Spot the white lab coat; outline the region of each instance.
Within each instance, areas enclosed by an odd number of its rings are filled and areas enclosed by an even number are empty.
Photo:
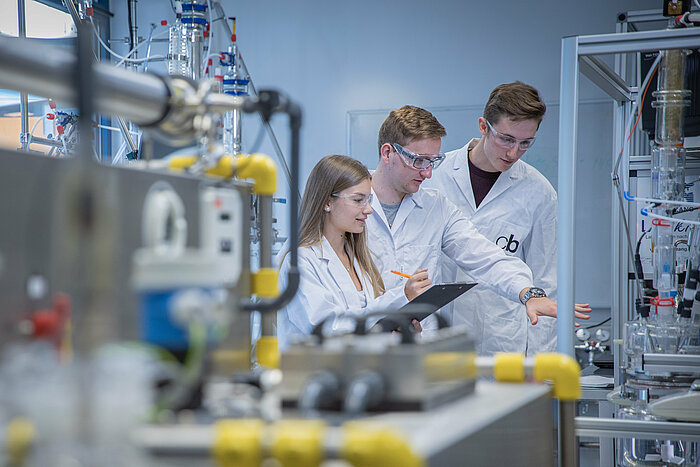
[[[480,234],[456,206],[434,189],[421,188],[415,193],[404,197],[391,228],[389,228],[384,212],[376,196],[372,200],[373,213],[367,218],[367,230],[370,248],[388,291],[403,287],[406,279],[389,272],[394,269],[409,274],[422,267],[427,267],[430,279],[435,283],[442,279],[438,264],[441,251],[453,259],[463,268],[469,271],[474,279],[511,300],[518,301],[519,294],[522,289],[533,285],[532,276],[527,266],[518,259],[504,254],[502,250]],[[521,305],[520,315],[525,315],[525,308]]]
[[[374,298],[374,290],[368,277],[360,274],[359,263],[355,260],[354,265],[362,284],[363,292],[358,292],[348,272],[324,236],[320,243],[311,246],[298,248],[298,267],[300,274],[299,288],[293,300],[277,314],[277,332],[280,351],[287,349],[291,341],[310,334],[314,327],[326,318],[331,316],[330,322],[324,329],[331,332],[341,332],[352,331],[354,324],[350,319],[334,319],[342,314],[360,315],[388,310],[395,310],[409,302],[402,288],[390,291],[379,297]],[[290,255],[286,254],[279,273],[280,291],[286,286],[286,275],[289,267]],[[364,296],[365,306],[362,306],[361,296]],[[371,320],[377,322],[378,317]]]
[[[467,160],[467,148],[479,141],[475,139],[462,148],[447,153],[447,158],[426,184],[439,190],[453,201],[469,218],[478,231],[500,247],[506,254],[522,259],[531,269],[535,285],[544,289],[552,300],[556,300],[557,226],[557,196],[555,190],[543,175],[527,163],[518,160],[508,171],[501,174],[481,204],[476,209]],[[446,313],[446,319],[454,324],[466,324],[476,336],[479,355],[490,355],[496,352],[527,352],[528,356],[538,352],[556,352],[556,318],[538,317],[538,325],[531,325],[520,304],[502,298],[480,285],[455,301],[451,310]],[[443,272],[446,280],[464,281],[470,278],[447,258],[443,257]]]

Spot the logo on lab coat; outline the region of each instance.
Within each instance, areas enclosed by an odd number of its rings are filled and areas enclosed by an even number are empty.
[[[513,253],[517,252],[519,245],[519,241],[514,239],[514,234],[510,234],[510,237],[506,237],[505,235],[498,237],[495,242],[495,244],[508,252]]]

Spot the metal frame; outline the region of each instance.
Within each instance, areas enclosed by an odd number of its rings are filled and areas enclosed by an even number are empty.
[[[29,116],[28,109],[28,93],[24,92],[20,92],[20,149],[28,149]],[[18,10],[18,37],[22,39],[26,38],[26,19],[25,0],[17,0]]]
[[[638,93],[637,87],[627,85],[628,53],[680,48],[700,48],[700,28],[636,32],[627,32],[636,28],[631,22],[648,22],[664,20],[657,10],[640,12],[631,12],[620,16],[616,34],[566,37],[562,39],[559,136],[558,194],[559,198],[558,225],[558,301],[560,310],[574,310],[575,277],[574,260],[576,242],[575,227],[575,208],[579,82],[579,71],[585,75],[611,98],[614,106],[613,123],[613,164],[624,137],[624,119]],[[612,240],[611,255],[613,264],[612,273],[611,309],[613,342],[622,342],[624,323],[631,318],[631,305],[634,299],[628,278],[631,266],[627,248],[626,232],[622,226],[623,215],[628,218],[629,209],[620,210],[616,205],[612,211]],[[576,423],[578,436],[597,436],[603,438],[634,435],[639,438],[644,431],[655,440],[669,435],[675,439],[685,439],[677,424],[656,424],[651,426],[644,422],[634,426],[629,423],[623,426],[618,423],[631,421],[610,419],[582,419],[578,417]],[[558,352],[574,356],[573,327],[573,313],[560,313],[558,320]],[[623,376],[620,370],[623,362],[619,344],[614,350],[615,385],[621,384]],[[614,70],[596,56],[614,53]],[[626,143],[633,152],[643,147],[641,138]],[[628,173],[630,167],[627,160],[623,158],[620,172]],[[696,440],[698,426],[692,429]],[[639,82],[639,77],[635,76],[633,82]],[[601,465],[610,459],[601,459]]]
[[[615,140],[619,143],[621,136],[622,113],[629,101],[614,99],[626,96],[635,97],[636,89],[627,85],[619,75],[615,78],[608,67],[594,66],[602,62],[585,58],[592,55],[611,54],[679,48],[700,47],[700,28],[612,34],[593,36],[575,36],[562,38],[562,57],[559,134],[559,180],[558,271],[558,298],[560,309],[569,310],[574,308],[574,259],[575,237],[574,227],[576,176],[579,72],[584,70],[588,74],[598,74],[592,81],[608,83],[600,88],[616,101],[615,116]],[[573,337],[569,331],[573,326],[573,314],[563,312],[558,318],[558,352],[574,356]],[[613,316],[616,306],[622,305],[618,291],[613,296]],[[620,338],[619,326],[613,326],[614,338]],[[613,258],[619,257],[619,252],[613,248]],[[580,66],[581,61],[585,61],[586,65]]]

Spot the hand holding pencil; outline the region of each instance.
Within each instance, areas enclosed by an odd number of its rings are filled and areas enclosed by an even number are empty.
[[[428,276],[428,268],[422,268],[415,271],[414,275],[410,275],[392,270],[390,271],[408,279],[404,287],[404,292],[409,301],[413,299],[424,292],[433,285]]]

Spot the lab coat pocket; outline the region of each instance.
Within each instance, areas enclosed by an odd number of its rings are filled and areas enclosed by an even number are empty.
[[[413,274],[417,269],[424,268],[428,268],[428,273],[429,277],[434,283],[439,272],[438,268],[439,250],[435,249],[434,245],[422,244],[418,244],[403,249],[400,256],[402,262],[401,266],[404,272],[408,274]]]

